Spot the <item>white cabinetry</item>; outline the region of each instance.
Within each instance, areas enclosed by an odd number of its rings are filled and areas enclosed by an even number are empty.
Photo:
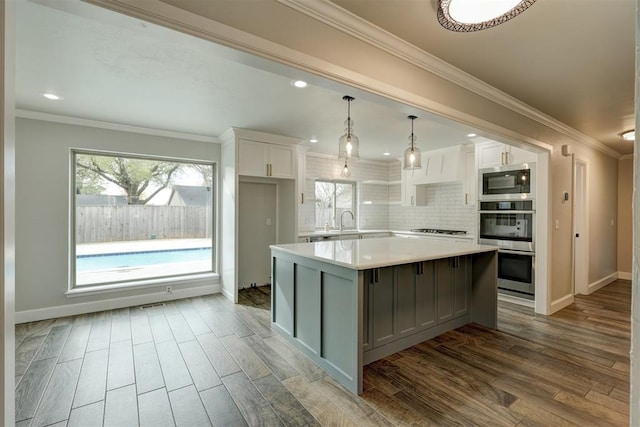
[[[467,205],[475,205],[477,196],[477,179],[478,175],[475,160],[475,151],[472,145],[464,148],[463,152],[464,170],[463,190],[464,204]]]
[[[295,179],[295,167],[296,155],[294,147],[287,146],[240,139],[238,143],[239,147],[238,175]]]
[[[489,142],[487,143],[481,143],[476,145],[476,150],[478,161],[478,169],[500,166],[536,162],[536,154],[532,152],[515,147],[507,144],[496,142]]]
[[[401,192],[401,206],[422,206],[426,204],[426,201],[423,196],[425,192],[421,191],[417,191],[416,184],[417,180],[422,178],[421,174],[421,170],[406,170],[402,169]]]

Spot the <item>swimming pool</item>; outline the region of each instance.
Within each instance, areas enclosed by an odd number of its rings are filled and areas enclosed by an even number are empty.
[[[211,247],[205,247],[203,248],[175,249],[154,251],[134,252],[105,254],[89,255],[80,255],[76,257],[76,272],[136,267],[161,264],[212,260],[212,251]]]

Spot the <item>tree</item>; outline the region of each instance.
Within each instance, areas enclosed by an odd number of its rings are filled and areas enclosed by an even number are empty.
[[[124,190],[130,205],[142,205],[147,203],[157,194],[169,185],[173,176],[182,166],[181,164],[156,160],[150,160],[120,157],[102,156],[78,154],[76,158],[76,165],[79,171],[87,177],[87,182],[98,182],[97,177],[116,185]]]
[[[203,186],[208,187],[212,187],[213,181],[213,166],[205,164],[191,164],[190,167],[200,174],[202,178],[203,182]]]

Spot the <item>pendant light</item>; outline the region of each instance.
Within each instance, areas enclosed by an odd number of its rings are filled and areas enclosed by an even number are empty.
[[[411,121],[411,134],[409,137],[409,147],[405,150],[404,155],[404,163],[403,170],[410,170],[421,169],[421,151],[414,142],[418,139],[414,134],[414,121],[417,117],[413,115],[407,116]]]
[[[345,157],[345,161],[343,169],[341,171],[341,177],[346,178],[351,176],[351,172],[349,168],[347,163],[347,159]]]
[[[340,137],[339,142],[339,158],[352,159],[359,159],[359,142],[358,137],[353,134],[352,130],[354,123],[351,119],[350,114],[350,104],[355,98],[345,95],[342,99],[348,102],[348,116],[345,122],[345,134]]]

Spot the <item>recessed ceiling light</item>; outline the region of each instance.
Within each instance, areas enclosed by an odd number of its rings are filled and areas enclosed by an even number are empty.
[[[384,152],[383,154],[384,156],[388,156],[392,153],[388,152]]]
[[[307,82],[301,80],[297,80],[293,82],[293,85],[298,88],[304,88],[308,85]]]
[[[44,93],[43,96],[48,99],[51,100],[59,100],[63,99],[59,96],[51,93]]]
[[[470,134],[465,135],[470,138],[472,137],[476,137],[478,135],[474,133],[468,133]]]
[[[311,143],[317,143],[318,141],[318,139],[314,138],[313,138],[308,141]]]
[[[621,134],[621,137],[626,141],[635,141],[635,130],[630,130]]]

